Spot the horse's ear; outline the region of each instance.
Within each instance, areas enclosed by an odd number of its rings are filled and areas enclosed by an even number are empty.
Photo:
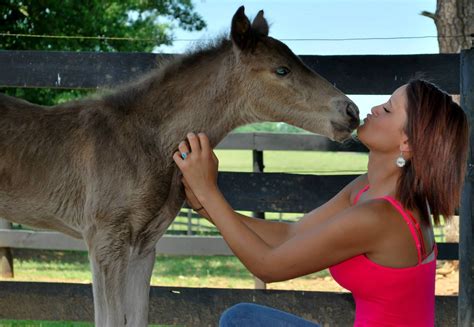
[[[252,35],[251,34],[251,25],[249,20],[245,14],[245,10],[244,6],[241,6],[234,15],[232,20],[231,33],[231,37],[234,43],[242,50],[246,49],[251,42]]]
[[[267,22],[265,18],[264,17],[264,11],[260,10],[257,15],[254,19],[252,23],[252,29],[254,29],[259,34],[263,36],[268,36],[269,32],[269,27]]]

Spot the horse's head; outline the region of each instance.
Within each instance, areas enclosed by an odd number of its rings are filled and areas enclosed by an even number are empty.
[[[261,10],[251,24],[242,7],[237,10],[232,20],[231,35],[234,52],[238,63],[236,67],[242,90],[242,95],[247,106],[242,112],[243,118],[249,121],[282,121],[315,133],[326,136],[333,140],[342,141],[348,138],[353,130],[359,125],[359,112],[357,107],[352,101],[333,85],[310,69],[283,43],[268,36],[269,28]]]

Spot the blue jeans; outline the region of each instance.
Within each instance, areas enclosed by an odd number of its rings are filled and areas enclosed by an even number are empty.
[[[251,303],[239,303],[229,308],[220,316],[219,327],[299,327],[315,327],[319,325],[289,313],[268,307]]]

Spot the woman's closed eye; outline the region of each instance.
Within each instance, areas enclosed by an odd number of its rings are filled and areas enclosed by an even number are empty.
[[[383,108],[385,112],[390,113],[390,111],[384,106]]]

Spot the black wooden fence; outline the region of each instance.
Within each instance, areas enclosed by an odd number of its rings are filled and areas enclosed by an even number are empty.
[[[365,56],[301,56],[304,62],[347,94],[388,94],[417,74],[429,79],[450,93],[461,94],[462,104],[468,115],[471,127],[474,119],[474,48],[461,54],[427,55]],[[105,53],[22,51],[0,51],[0,87],[96,88],[102,86],[111,86],[128,80],[153,68],[162,55],[135,53]],[[305,212],[325,202],[354,176],[314,176],[256,172],[250,173],[222,173],[219,178],[219,184],[235,209],[258,212],[274,211],[289,212]],[[460,327],[473,324],[473,286],[474,268],[472,259],[473,251],[473,214],[471,210],[474,201],[472,185],[473,139],[474,135],[471,130],[471,149],[461,209],[461,228],[459,248],[457,244],[440,244],[440,259],[460,259],[460,289],[456,316],[453,298],[437,297],[437,325],[452,325],[455,320]],[[6,309],[1,305],[0,318],[59,319],[69,319],[88,320],[92,318],[89,312],[78,316],[74,314],[74,308],[64,308],[63,314],[36,315],[34,310],[21,310],[16,306]],[[256,134],[247,135],[250,146],[245,148],[255,150],[256,170],[263,165],[258,151],[277,148],[291,136],[273,136],[271,141]],[[27,294],[20,284],[2,282],[0,286],[0,298],[24,299]],[[319,137],[317,148],[331,151],[338,150],[363,151],[356,145],[342,146]],[[182,319],[176,318],[173,323],[197,325],[215,324],[216,315],[204,316],[197,322],[183,314]],[[304,301],[300,302],[294,293],[290,299],[296,306],[307,307]],[[332,298],[318,304],[330,311]],[[170,321],[170,317],[159,319],[151,313],[151,321]],[[337,317],[326,321],[336,324],[347,320]],[[230,304],[243,299],[234,297],[220,303]],[[228,138],[223,147],[232,148],[232,138]],[[38,295],[39,302],[52,298],[44,295]],[[318,316],[305,312],[308,318],[318,320]],[[341,310],[351,316],[353,307]],[[272,303],[278,307],[287,307],[285,303]],[[63,303],[64,297],[57,301],[57,294],[55,303]],[[33,289],[46,289],[34,284]],[[290,297],[282,297],[281,301],[288,301]],[[302,140],[301,148],[307,144]],[[193,310],[205,309],[201,306]],[[277,298],[281,293],[274,293]]]

